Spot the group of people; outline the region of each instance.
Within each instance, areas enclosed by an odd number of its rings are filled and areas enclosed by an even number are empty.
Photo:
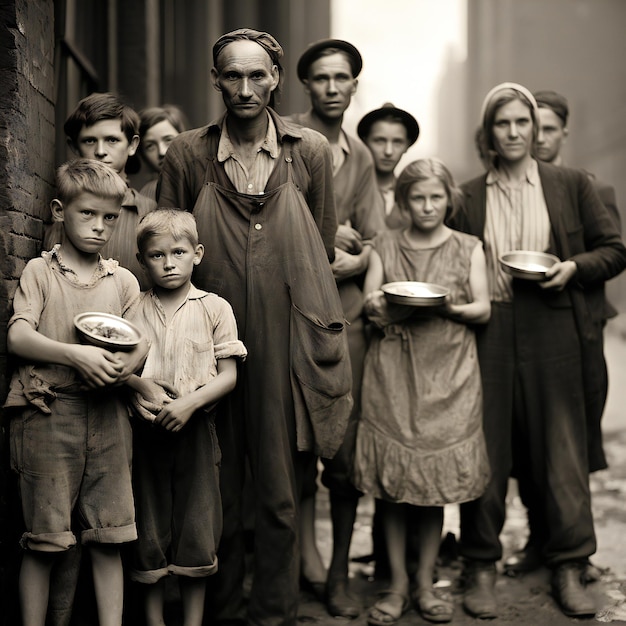
[[[8,348],[19,358],[5,406],[10,416],[11,464],[17,473],[24,521],[20,598],[24,626],[42,626],[55,601],[56,579],[78,569],[62,559],[78,541],[90,550],[99,624],[121,625],[125,574],[142,587],[145,624],[164,625],[165,582],[171,574],[179,579],[185,626],[215,624],[296,625],[300,590],[313,592],[332,616],[354,618],[364,609],[348,585],[349,548],[360,495],[376,497],[375,556],[387,564],[388,586],[368,612],[368,624],[393,625],[411,605],[429,622],[452,621],[453,600],[432,587],[446,504],[460,503],[460,551],[465,563],[464,609],[475,618],[497,616],[495,586],[508,478],[515,474],[528,509],[531,540],[512,567],[550,566],[554,596],[565,614],[580,617],[596,611],[583,579],[595,546],[588,474],[605,465],[599,425],[608,386],[601,337],[608,313],[603,284],[626,267],[618,219],[608,211],[589,173],[540,159],[567,135],[567,102],[556,93],[533,94],[519,83],[498,84],[484,98],[478,136],[486,173],[460,186],[439,158],[418,159],[395,176],[396,165],[421,132],[413,115],[388,103],[364,116],[355,138],[343,129],[343,117],[357,88],[363,61],[356,47],[341,39],[325,39],[304,49],[296,70],[312,105],[308,111],[283,117],[273,109],[284,78],[281,46],[269,33],[243,28],[221,36],[213,45],[212,85],[223,97],[225,113],[204,127],[188,130],[169,109],[148,110],[144,120],[112,94],[93,94],[82,100],[64,125],[69,143],[79,158],[60,167],[43,256],[28,263],[19,282],[8,330]],[[141,330],[142,340],[129,351],[114,351],[81,343],[72,319],[86,310],[126,317]],[[443,305],[423,308],[390,302],[381,286],[398,280],[434,283],[448,289]],[[500,255],[515,250],[550,252],[559,258],[540,282],[512,278],[499,264]],[[333,548],[327,571],[315,541],[315,498],[319,466],[330,496]],[[139,149],[159,176],[143,196],[123,181],[126,163]],[[253,569],[246,567],[246,512],[253,513]]]

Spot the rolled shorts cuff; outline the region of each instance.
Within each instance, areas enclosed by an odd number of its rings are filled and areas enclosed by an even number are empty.
[[[213,564],[203,566],[189,567],[175,565],[173,564],[169,566],[170,574],[192,578],[196,578],[207,577],[213,575],[217,572],[218,568],[217,557],[213,563]]]
[[[75,536],[70,530],[57,533],[48,533],[34,534],[30,532],[25,532],[20,539],[20,546],[25,550],[43,552],[63,552],[68,550],[78,543]]]
[[[84,530],[81,534],[81,544],[91,543],[114,544],[118,544],[131,542],[137,540],[137,534],[136,525],[133,523],[128,525],[116,527],[96,528]]]
[[[132,581],[144,584],[154,584],[171,574],[168,567],[164,567],[155,570],[143,571],[132,569],[129,574]]]

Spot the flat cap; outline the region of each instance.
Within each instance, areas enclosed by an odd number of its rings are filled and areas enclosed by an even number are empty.
[[[330,48],[336,48],[346,53],[349,57],[352,70],[353,78],[357,77],[361,71],[363,63],[361,55],[355,46],[344,40],[336,39],[323,39],[309,45],[299,58],[297,66],[297,72],[298,78],[302,81],[307,79],[308,74],[308,70],[311,64],[320,57],[323,50]]]
[[[533,94],[539,108],[549,108],[560,118],[565,126],[567,125],[569,113],[569,108],[567,99],[563,95],[551,90],[540,90],[542,91],[537,91]]]
[[[391,103],[384,103],[382,107],[371,111],[364,116],[357,125],[357,133],[364,142],[370,131],[373,124],[380,119],[391,118],[395,118],[406,127],[407,137],[410,145],[414,144],[418,137],[420,131],[418,122],[411,114],[404,110],[397,108]]]

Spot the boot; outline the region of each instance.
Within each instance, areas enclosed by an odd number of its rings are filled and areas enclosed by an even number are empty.
[[[497,617],[497,602],[495,594],[495,585],[497,573],[495,562],[483,562],[473,561],[466,564],[465,577],[465,590],[463,598],[463,606],[467,613],[474,617],[482,619],[491,619]]]
[[[559,604],[563,613],[569,617],[591,616],[595,615],[596,609],[596,603],[593,597],[583,584],[583,577],[586,567],[586,563],[571,561],[559,565],[553,570],[552,579],[552,591],[553,595]]]

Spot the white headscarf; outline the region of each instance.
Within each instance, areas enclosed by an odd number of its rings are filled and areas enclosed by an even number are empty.
[[[515,90],[523,94],[528,100],[532,106],[535,119],[538,119],[538,105],[532,93],[526,88],[518,83],[508,82],[504,82],[492,88],[486,95],[481,108],[480,120],[480,124],[483,125],[486,112],[490,103],[499,92],[509,89]]]

